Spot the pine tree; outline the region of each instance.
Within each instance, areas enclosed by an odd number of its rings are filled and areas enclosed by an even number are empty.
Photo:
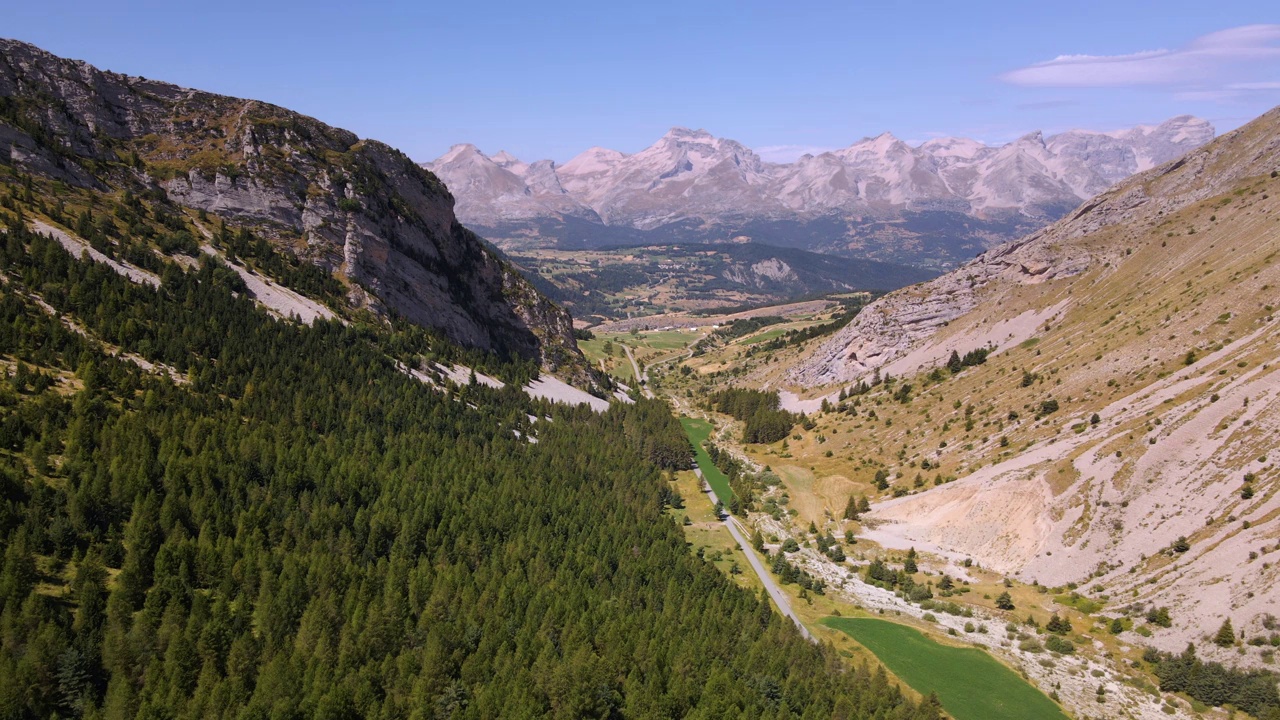
[[[857,520],[859,517],[859,513],[857,499],[851,495],[848,500],[842,517],[847,520]]]
[[[1008,611],[1014,610],[1015,606],[1010,595],[1007,591],[997,597],[995,603],[997,608]]]
[[[946,364],[947,369],[954,375],[960,373],[963,368],[961,357],[956,350],[953,350]]]
[[[1060,635],[1064,635],[1070,633],[1073,629],[1069,619],[1060,616],[1055,612],[1047,623],[1045,627],[1049,632]]]
[[[1234,630],[1229,616],[1223,622],[1214,637],[1214,643],[1221,647],[1230,647],[1234,645],[1236,640]]]
[[[918,568],[917,561],[918,555],[914,547],[911,547],[906,556],[903,567],[904,572],[911,574],[918,573]]]

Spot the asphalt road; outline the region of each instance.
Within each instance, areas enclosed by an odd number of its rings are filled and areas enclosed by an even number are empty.
[[[783,614],[792,619],[805,637],[812,642],[817,642],[791,607],[790,599],[779,587],[769,571],[763,565],[746,539],[737,519],[731,515],[727,515],[723,522],[740,547],[776,605]],[[707,492],[714,505],[719,500],[707,484]],[[699,480],[706,484],[700,469],[693,469]]]

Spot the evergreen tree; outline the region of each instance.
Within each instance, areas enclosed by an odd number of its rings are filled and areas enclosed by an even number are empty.
[[[1236,643],[1235,633],[1229,617],[1224,619],[1222,624],[1214,636],[1214,643],[1220,647],[1231,647]]]

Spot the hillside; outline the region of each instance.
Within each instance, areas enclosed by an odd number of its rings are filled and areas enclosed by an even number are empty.
[[[276,249],[319,268],[343,282],[332,301],[344,308],[365,309],[435,328],[462,345],[536,361],[546,369],[580,376],[583,361],[573,342],[568,314],[538,294],[519,273],[456,220],[452,197],[440,181],[394,149],[276,106],[177,87],[163,82],[100,71],[82,62],[62,59],[19,41],[1,40],[0,45],[0,153],[17,171],[51,181],[59,201],[72,204],[92,195],[128,192],[176,216],[186,208],[250,229]]]
[[[1204,120],[1183,116],[1159,124],[1108,133],[1073,131],[1048,136],[1035,132],[998,147],[963,138],[939,138],[913,146],[887,133],[789,163],[768,163],[743,144],[699,130],[675,128],[649,147],[631,155],[595,147],[559,166],[546,159],[528,164],[504,152],[490,158],[472,145],[459,145],[426,166],[441,177],[458,196],[462,220],[508,249],[537,247],[594,248],[612,244],[666,244],[674,242],[712,242],[742,236],[767,244],[947,269],[998,243],[1038,229],[1119,180],[1173,159],[1213,138],[1213,128]]]
[[[595,250],[523,250],[510,253],[512,260],[524,268],[544,292],[571,310],[577,320],[596,322],[674,312],[783,303],[799,298],[858,291],[887,291],[932,278],[934,273],[910,267],[811,253],[801,250],[747,242],[733,243],[640,246]]]
[[[885,296],[865,309],[848,327],[797,357],[753,368],[754,383],[788,383],[814,399],[788,403],[817,413],[822,396],[835,408],[819,415],[815,433],[839,437],[874,463],[849,477],[883,468],[894,481],[866,517],[868,537],[890,547],[917,546],[979,561],[984,567],[1053,586],[1071,585],[1117,608],[1169,607],[1174,620],[1170,629],[1155,628],[1149,643],[1178,652],[1190,640],[1200,645],[1228,618],[1244,638],[1265,637],[1280,596],[1275,538],[1280,530],[1280,481],[1274,440],[1280,425],[1280,347],[1274,309],[1280,274],[1280,108],[1176,161],[1137,176],[1079,207],[1067,219],[1018,241],[995,248],[945,277]],[[1233,662],[1260,663],[1266,644],[1217,654]],[[947,367],[948,357],[982,349],[991,352],[982,365]],[[885,378],[894,380],[846,401],[834,393]],[[791,452],[802,458],[818,447],[793,442]]]
[[[403,156],[365,142],[344,158],[310,154],[331,131],[278,109],[288,147],[258,143],[206,177],[196,168],[153,183],[166,161],[191,162],[186,150],[141,156],[150,143],[177,142],[165,124],[204,124],[217,97],[181,90],[139,79],[123,79],[7,42],[2,131],[8,152],[0,155],[0,713],[7,717],[139,718],[860,717],[941,720],[937,706],[910,698],[883,673],[848,665],[833,647],[812,644],[759,595],[693,551],[680,523],[675,475],[690,464],[691,447],[664,403],[642,399],[590,409],[549,402],[519,391],[553,355],[554,337],[534,347],[500,323],[519,298],[569,320],[470,234],[455,231],[447,195],[419,171],[393,172]],[[343,245],[343,269],[324,265],[326,228],[306,223],[326,216],[328,196],[278,205],[291,180],[325,178],[330,168],[373,173],[348,185],[348,233],[387,232],[385,247]],[[232,118],[244,134],[266,133],[256,104],[241,104]],[[385,290],[394,272],[432,274],[442,285]],[[431,301],[453,323],[413,316]],[[32,89],[32,76],[63,94],[60,102]],[[466,334],[466,323],[490,322],[483,336]]]

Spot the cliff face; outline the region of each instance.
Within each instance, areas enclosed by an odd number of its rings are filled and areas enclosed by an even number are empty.
[[[273,105],[201,92],[151,80],[100,71],[83,62],[62,59],[24,43],[0,39],[0,151],[22,170],[97,191],[163,192],[173,202],[255,228],[279,246],[349,280],[349,302],[438,329],[460,344],[538,361],[546,369],[577,375],[584,364],[574,342],[569,315],[541,295],[512,267],[455,219],[453,197],[438,179],[392,148]]]

